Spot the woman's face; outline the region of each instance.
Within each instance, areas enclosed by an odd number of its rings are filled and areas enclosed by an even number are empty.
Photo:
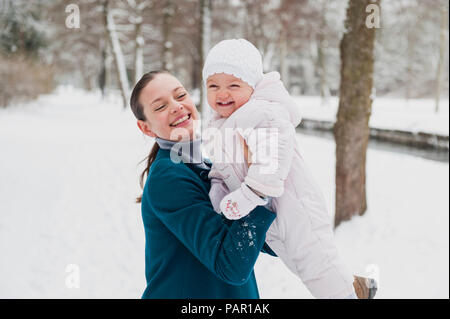
[[[142,132],[147,135],[173,141],[190,140],[194,139],[194,121],[198,120],[198,113],[196,107],[187,91],[175,77],[169,74],[162,73],[155,76],[140,93],[139,101],[142,106],[146,121],[138,120],[138,125]]]

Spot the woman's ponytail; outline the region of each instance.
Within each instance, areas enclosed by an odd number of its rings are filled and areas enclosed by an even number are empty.
[[[142,173],[141,172],[140,178],[139,180],[141,189],[143,189],[145,184],[144,182],[149,173],[150,168],[155,159],[158,152],[160,148],[158,144],[158,143],[155,142],[151,150],[149,155],[143,160],[139,163],[141,163],[145,161],[147,162],[146,167]],[[140,196],[136,198],[136,203],[141,203],[142,201],[142,195],[140,195]]]

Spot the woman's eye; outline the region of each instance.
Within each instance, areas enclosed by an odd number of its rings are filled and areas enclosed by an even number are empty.
[[[212,85],[214,84],[210,85],[209,84],[209,88],[217,88],[217,85]]]
[[[165,107],[165,105],[163,105],[155,109],[155,111],[158,111]]]
[[[178,99],[182,99],[183,98],[186,96],[186,93],[180,95],[179,94]]]

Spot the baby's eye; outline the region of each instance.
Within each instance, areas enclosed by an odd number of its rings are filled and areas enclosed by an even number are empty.
[[[217,88],[218,86],[214,84],[212,84],[207,87],[209,88]]]
[[[237,88],[241,87],[237,84],[232,84],[231,87],[239,87]]]

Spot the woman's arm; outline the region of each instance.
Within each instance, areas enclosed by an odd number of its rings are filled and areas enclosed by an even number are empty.
[[[187,167],[183,164],[174,164],[168,159],[161,159],[153,164],[149,185],[146,189],[143,196],[148,196],[147,201],[163,224],[186,246],[197,259],[219,278],[230,284],[240,285],[245,283],[252,271],[257,258],[264,244],[266,232],[277,215],[263,207],[257,207],[247,217],[231,222],[226,220],[215,212],[209,200],[208,193],[201,180]]]

